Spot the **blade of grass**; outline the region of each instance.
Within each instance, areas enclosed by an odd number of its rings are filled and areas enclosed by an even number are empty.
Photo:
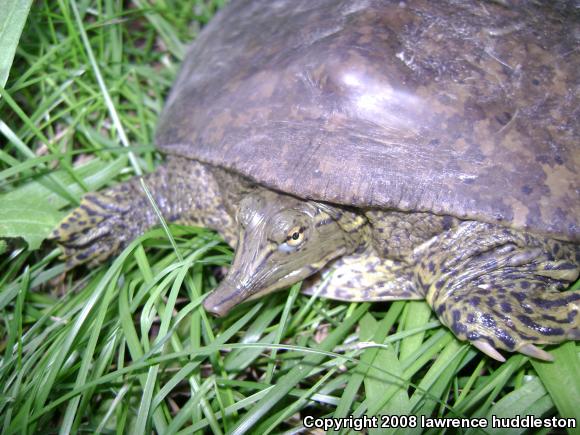
[[[300,364],[296,366],[288,373],[280,378],[278,382],[240,421],[231,432],[232,435],[240,435],[248,431],[280,400],[299,382],[304,379],[312,369],[324,359],[324,355],[312,354],[306,356]],[[342,322],[340,326],[333,330],[321,344],[317,348],[321,350],[330,350],[345,336],[358,320],[369,309],[369,304],[365,303],[360,305],[352,315],[348,317]]]
[[[73,12],[84,47],[100,89],[112,120],[119,136],[121,142],[124,147],[130,147],[129,141],[107,88],[94,55],[82,21],[80,17],[76,4],[73,0],[70,5]],[[139,177],[143,174],[137,158],[131,150],[128,154],[133,169]]]
[[[0,10],[4,12],[0,16],[0,47],[3,47],[0,51],[0,87],[4,87],[7,81],[20,36],[24,27],[32,2],[32,0],[0,0]]]
[[[554,402],[562,417],[569,418],[575,418],[577,422],[580,422],[580,367],[578,364],[578,355],[577,346],[572,342],[568,342],[550,350],[550,352],[555,358],[555,362],[545,362],[533,359],[531,361],[532,365],[536,371],[546,389],[550,394]]]
[[[278,326],[274,340],[274,343],[279,344],[283,338],[286,327],[287,328],[290,311],[297,297],[302,284],[302,282],[299,282],[291,287],[290,291],[283,310],[281,319]],[[275,368],[275,363],[277,352],[275,348],[271,354],[271,360],[266,371],[265,382],[267,383],[271,383]]]

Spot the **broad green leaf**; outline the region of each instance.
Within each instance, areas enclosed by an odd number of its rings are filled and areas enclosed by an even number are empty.
[[[0,237],[22,237],[28,244],[30,250],[36,250],[64,215],[59,209],[68,204],[67,200],[56,194],[45,186],[46,176],[36,179],[0,196]],[[118,173],[125,164],[126,156],[122,156],[112,162],[103,162],[98,159],[94,159],[75,169],[77,175],[84,179],[88,187],[92,190],[96,190],[107,182]],[[69,174],[64,171],[57,171],[52,174],[53,179],[59,180],[78,196],[82,194],[82,190]]]
[[[69,204],[69,201],[51,190],[48,183],[48,176],[46,175],[37,178],[30,182],[18,187],[7,193],[0,196],[0,204],[7,200],[11,200],[18,201],[25,197],[26,201],[35,202],[39,208],[49,207],[55,209],[59,209]],[[77,175],[83,179],[88,188],[92,191],[96,190],[103,186],[119,173],[126,163],[127,156],[121,156],[111,162],[104,162],[97,158],[91,160],[73,169]],[[82,189],[65,170],[54,171],[50,174],[53,179],[57,180],[67,187],[70,192],[79,198],[85,193]]]
[[[0,0],[0,87],[4,87],[7,81],[18,43],[31,6],[32,0]]]
[[[33,250],[38,248],[42,242],[63,216],[63,213],[48,207],[39,207],[38,202],[23,200],[8,200],[2,199],[0,202],[0,237],[21,237],[28,243],[29,249]]]

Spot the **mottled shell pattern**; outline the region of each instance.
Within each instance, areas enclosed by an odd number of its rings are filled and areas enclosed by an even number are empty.
[[[358,207],[430,212],[516,227],[571,241],[580,241],[580,39],[580,10],[573,1],[377,0],[236,0],[214,19],[191,47],[167,104],[158,129],[157,142],[161,150],[232,169],[268,187],[305,198]]]

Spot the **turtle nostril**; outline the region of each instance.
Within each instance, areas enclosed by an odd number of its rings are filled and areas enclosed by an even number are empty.
[[[207,299],[203,304],[205,311],[217,317],[222,317],[226,315],[228,311],[224,309],[224,307],[217,304],[208,303]]]

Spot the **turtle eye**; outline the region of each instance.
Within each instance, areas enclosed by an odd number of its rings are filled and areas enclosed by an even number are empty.
[[[304,228],[302,227],[296,226],[289,230],[288,234],[287,232],[286,243],[290,246],[295,247],[301,244],[304,240]]]

